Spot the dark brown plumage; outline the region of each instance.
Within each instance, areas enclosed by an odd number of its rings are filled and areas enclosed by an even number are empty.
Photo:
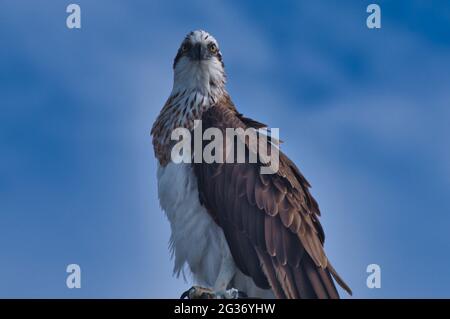
[[[309,192],[309,184],[292,161],[280,151],[279,160],[279,171],[274,175],[260,175],[261,160],[256,163],[211,163],[198,163],[192,164],[197,177],[200,200],[216,222],[223,230],[237,267],[245,274],[251,277],[259,288],[272,288],[277,298],[339,298],[332,277],[346,290],[351,294],[351,290],[340,278],[327,259],[323,249],[324,233],[318,218],[320,214],[318,204]],[[225,134],[225,128],[262,128],[263,124],[242,116],[235,108],[227,94],[219,101],[202,114],[202,130],[212,127],[219,128]]]

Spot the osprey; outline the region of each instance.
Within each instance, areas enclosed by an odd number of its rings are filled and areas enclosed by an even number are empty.
[[[239,113],[225,88],[226,78],[222,56],[216,39],[204,30],[190,32],[181,44],[173,63],[174,81],[171,94],[152,127],[154,152],[158,162],[157,173],[159,203],[165,212],[171,225],[170,245],[174,259],[174,273],[178,276],[188,266],[196,285],[186,293],[189,297],[234,298],[245,295],[262,298],[339,298],[333,279],[351,294],[351,290],[338,275],[326,257],[323,247],[325,235],[318,218],[320,211],[317,203],[310,193],[310,185],[295,165],[287,156],[280,152],[278,171],[273,174],[261,174],[260,167],[266,165],[259,157],[257,163],[208,163],[204,162],[176,163],[170,158],[174,142],[171,138],[172,131],[180,127],[194,131],[194,122],[201,119],[203,132],[209,128],[217,128],[225,133],[226,128],[260,129],[266,126]]]

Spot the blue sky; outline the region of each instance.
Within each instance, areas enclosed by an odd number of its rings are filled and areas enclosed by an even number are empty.
[[[155,164],[149,133],[151,125],[170,92],[172,81],[172,60],[184,35],[191,30],[203,28],[219,39],[228,75],[228,89],[241,112],[280,129],[285,151],[297,164],[310,181],[323,213],[322,220],[327,235],[326,250],[335,267],[353,288],[355,297],[366,298],[391,297],[450,297],[450,198],[450,125],[450,4],[446,1],[378,1],[382,10],[382,29],[370,30],[365,26],[367,1],[191,1],[154,2],[146,1],[76,1],[82,8],[82,30],[70,30],[65,27],[67,1],[0,1],[0,297],[136,297],[141,298],[178,297],[190,284],[172,277],[172,264],[168,251],[169,225],[157,202]],[[66,289],[66,264],[78,263],[82,270],[82,289]],[[382,289],[368,289],[365,284],[367,264],[378,263],[382,270]]]

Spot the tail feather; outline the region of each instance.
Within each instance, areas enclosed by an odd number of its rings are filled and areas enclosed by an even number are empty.
[[[352,291],[350,288],[338,274],[334,268],[328,260],[328,263],[327,268],[333,277],[340,286],[350,295],[352,295]]]

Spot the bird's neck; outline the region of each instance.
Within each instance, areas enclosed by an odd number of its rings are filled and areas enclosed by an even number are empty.
[[[175,88],[174,88],[165,107],[166,111],[171,114],[170,118],[167,118],[171,127],[175,128],[178,127],[182,127],[192,129],[193,127],[194,120],[199,120],[202,118],[202,114],[217,103],[226,92],[225,89],[221,89],[213,87],[208,88],[188,87],[181,87]],[[163,108],[162,113],[165,112]]]
[[[169,123],[171,127],[182,127],[192,129],[194,121],[201,119],[203,112],[214,106],[223,96],[227,94],[225,88],[225,75],[223,69],[217,68],[211,63],[198,62],[200,63],[189,63],[174,70],[174,82],[172,91],[166,106],[170,109],[173,116],[169,120],[173,123]]]
[[[221,100],[228,95],[223,84],[219,86],[208,83],[208,87],[199,87],[191,85],[185,86],[181,86],[174,83],[174,87],[170,96],[155,122],[152,129],[153,141],[155,152],[161,163],[166,162],[170,153],[171,139],[171,135],[174,130],[181,127],[191,130],[194,128],[194,121],[202,119],[202,114]]]
[[[217,100],[224,93],[226,78],[224,71],[220,64],[209,61],[201,61],[197,62],[183,63],[174,69],[174,81],[172,93],[171,95],[180,94],[184,92],[188,92],[188,94],[199,94],[209,99]],[[211,104],[214,101],[207,101]]]
[[[204,112],[215,105],[225,93],[224,89],[220,91],[208,90],[203,90],[196,88],[180,88],[180,90],[173,91],[169,99],[169,103],[164,107],[167,109],[165,113],[171,114],[166,120],[165,126],[174,129],[178,127],[181,127],[189,129],[193,129],[195,120],[200,120]],[[170,135],[170,132],[166,133]],[[164,112],[164,108],[162,112]]]

